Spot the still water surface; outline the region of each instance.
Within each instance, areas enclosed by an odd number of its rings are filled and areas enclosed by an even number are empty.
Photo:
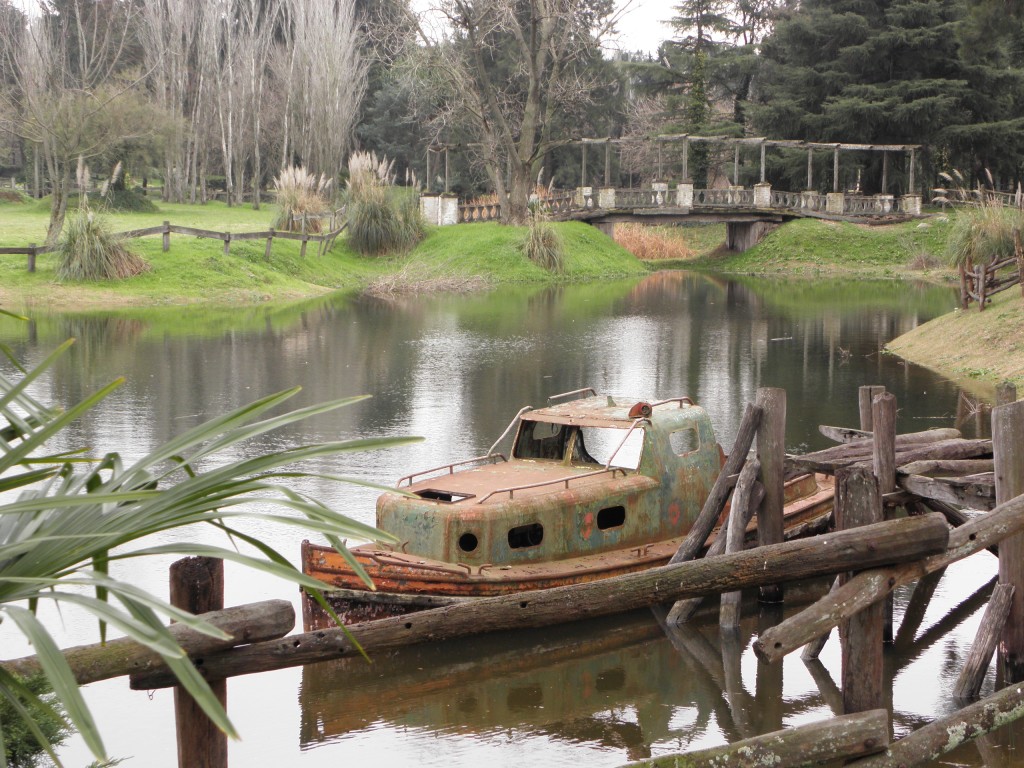
[[[477,297],[432,296],[387,302],[340,297],[294,306],[211,311],[190,308],[135,310],[106,314],[37,314],[29,327],[0,319],[0,341],[31,363],[71,335],[79,341],[35,392],[42,399],[68,405],[122,374],[128,383],[79,426],[68,442],[135,456],[186,429],[268,393],[301,384],[294,406],[367,393],[371,398],[266,438],[231,456],[305,442],[372,436],[421,435],[426,441],[384,451],[345,455],[340,464],[308,467],[388,484],[409,471],[484,453],[523,404],[542,405],[548,395],[592,385],[601,393],[651,398],[688,395],[710,412],[723,446],[731,446],[743,409],[761,386],[784,387],[788,394],[787,447],[794,452],[826,447],[817,424],[857,426],[856,387],[879,383],[898,396],[900,432],[958,424],[969,436],[985,429],[984,417],[966,418],[958,386],[879,351],[884,342],[955,305],[952,290],[901,283],[793,284],[752,280],[737,281],[673,272],[620,283],[552,288],[507,288]],[[818,665],[806,666],[796,656],[773,668],[760,664],[748,649],[751,636],[778,617],[750,606],[739,642],[721,644],[714,617],[667,636],[651,613],[525,635],[480,638],[381,657],[372,666],[346,661],[235,679],[229,683],[229,711],[243,738],[231,746],[231,765],[415,764],[421,766],[618,765],[632,759],[709,745],[832,716],[840,654],[834,637]],[[995,560],[985,553],[947,572],[913,640],[889,655],[895,727],[900,734],[955,706],[947,695],[977,627]],[[129,766],[175,766],[171,695],[135,693],[121,680],[92,685],[87,692],[112,754]],[[374,490],[309,479],[301,488],[360,521],[373,523]],[[294,595],[288,586],[228,567],[227,604]],[[120,575],[162,594],[166,589],[166,563],[123,564]],[[80,616],[51,617],[63,645],[94,641],[97,629]],[[298,534],[254,525],[252,529],[297,561]],[[6,657],[25,652],[7,627],[0,628],[0,649]],[[70,766],[90,762],[75,739],[62,752]],[[977,746],[958,752],[959,762],[980,763]],[[897,595],[897,616],[907,608],[908,592]],[[982,748],[1005,759],[993,741]]]

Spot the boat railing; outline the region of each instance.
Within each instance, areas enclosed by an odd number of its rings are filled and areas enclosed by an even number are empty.
[[[677,397],[665,399],[651,404],[651,408],[670,403],[678,403],[680,408],[685,404],[688,405],[694,405],[693,400],[687,396],[683,396],[681,397]]]
[[[490,448],[487,455],[493,455],[497,447],[518,423],[524,413],[532,410],[532,406],[527,405],[520,410]]]
[[[507,462],[507,458],[502,454],[490,452],[485,455],[424,470],[401,477],[396,484],[396,488],[401,488],[403,484],[411,485],[414,478],[420,477],[439,472],[446,472],[453,475],[456,468],[478,463],[498,463],[498,461]]]
[[[597,394],[596,390],[592,387],[584,388],[554,395],[548,397],[548,404],[553,403],[554,401],[572,397],[581,396],[586,393],[590,393],[591,396],[596,396]]]
[[[627,474],[627,470],[619,467],[605,467],[600,469],[580,474],[575,474],[551,480],[513,486],[494,490],[481,497],[476,503],[481,504],[494,496],[507,493],[510,499],[514,499],[514,493],[518,491],[533,489],[551,485],[564,484],[565,489],[569,488],[570,482],[610,473],[613,479],[616,472],[621,472],[624,478]]]

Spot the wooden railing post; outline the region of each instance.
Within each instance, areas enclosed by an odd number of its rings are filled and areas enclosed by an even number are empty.
[[[896,488],[896,464],[895,460],[896,442],[896,423],[897,405],[895,396],[883,390],[874,396],[871,402],[871,414],[873,438],[873,472],[878,481],[880,494],[884,495],[893,492]],[[885,600],[883,626],[883,643],[893,643],[893,620],[894,598],[891,592]],[[891,512],[886,516],[891,519]]]
[[[764,497],[758,511],[758,546],[781,543],[784,537],[783,525],[786,406],[786,390],[777,388],[762,388],[757,391],[756,404],[764,410],[757,436],[757,455],[761,465],[760,477],[764,490]],[[761,586],[760,599],[764,602],[783,602],[783,592],[781,584]]]
[[[28,247],[27,262],[27,271],[33,274],[36,270],[36,265],[37,247],[35,243],[30,243]]]
[[[1017,400],[1017,392],[1016,387],[1011,381],[1004,381],[996,385],[995,396],[995,405],[998,406],[1012,403]]]
[[[170,247],[170,222],[165,220],[163,223],[162,244],[163,252],[168,252]]]
[[[884,707],[883,684],[883,602],[877,602],[858,613],[846,623],[846,632],[840,631],[842,646],[842,688],[845,713],[851,713]],[[837,471],[835,505],[837,528],[845,530],[882,521],[883,513],[877,478],[864,466],[855,466]]]
[[[226,231],[223,235],[223,239],[224,245],[223,252],[225,256],[229,255],[230,251],[231,233]]]
[[[864,431],[872,431],[873,418],[872,411],[872,403],[875,396],[885,392],[884,386],[878,385],[865,385],[858,388],[858,398],[860,429]]]
[[[181,687],[175,687],[174,694],[179,768],[228,768],[227,737],[207,716],[195,701]],[[224,595],[224,580],[223,561],[214,558],[188,557],[173,563],[170,570],[170,603],[194,614],[223,609]],[[226,679],[211,681],[210,686],[222,706],[226,706]]]
[[[271,257],[271,252],[272,244],[275,232],[275,230],[272,226],[269,230],[270,234],[266,241],[264,257],[265,261],[269,262]]]
[[[1011,585],[1014,589],[1009,616],[1003,629],[1000,646],[1000,664],[1005,684],[1024,681],[1024,534],[1015,534],[999,542],[999,582]],[[1002,504],[1024,493],[1024,400],[995,407],[992,412],[992,433],[995,479],[996,503]]]

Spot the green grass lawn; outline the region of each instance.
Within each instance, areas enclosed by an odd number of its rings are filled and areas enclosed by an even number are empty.
[[[71,306],[140,305],[200,302],[228,304],[312,296],[333,290],[362,288],[379,276],[404,270],[420,279],[431,276],[455,275],[483,277],[488,283],[592,280],[643,274],[647,270],[630,254],[594,228],[580,223],[568,222],[555,224],[565,244],[565,270],[560,276],[547,272],[528,260],[520,247],[527,230],[490,223],[430,228],[426,239],[409,254],[384,257],[362,257],[350,249],[343,235],[328,253],[318,257],[315,244],[310,244],[303,259],[299,241],[274,240],[269,260],[265,259],[265,241],[232,242],[229,255],[223,255],[223,241],[172,234],[170,251],[164,253],[160,235],[133,240],[133,246],[152,266],[149,272],[122,281],[57,283],[55,254],[40,255],[34,275],[26,271],[26,256],[0,256],[0,305],[16,308],[29,305]],[[238,233],[267,230],[276,216],[276,207],[268,205],[258,212],[247,206],[230,207],[216,202],[197,206],[160,203],[155,213],[104,213],[112,231],[146,228],[168,221],[179,226]],[[15,247],[44,242],[49,213],[45,202],[31,201],[22,203],[0,202],[0,246]]]

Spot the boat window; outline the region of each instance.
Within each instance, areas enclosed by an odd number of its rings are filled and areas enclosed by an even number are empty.
[[[519,458],[547,459],[562,460],[570,432],[572,428],[566,425],[546,422],[523,420],[519,436],[514,449],[514,457]]]
[[[539,522],[511,528],[508,533],[508,539],[509,547],[514,549],[531,547],[541,545],[543,538],[543,527]]]
[[[452,492],[433,489],[423,489],[415,492],[418,497],[428,500],[450,503],[454,503],[468,498],[472,498],[472,494],[461,494],[456,492]]]
[[[596,427],[581,427],[574,448],[573,459],[603,465],[608,464],[610,457],[612,466],[630,469],[636,469],[639,465],[644,436],[643,428],[634,429],[627,437],[627,431],[623,429]]]
[[[478,545],[478,537],[474,534],[470,532],[466,532],[461,535],[458,542],[460,549],[465,552],[471,552],[475,551]]]
[[[699,449],[700,445],[699,435],[696,428],[691,426],[675,431],[670,434],[670,443],[673,452],[678,455],[685,455],[693,452]]]
[[[625,518],[625,508],[621,505],[602,509],[598,512],[597,519],[597,525],[600,530],[606,530],[611,528],[620,527],[624,524]]]

